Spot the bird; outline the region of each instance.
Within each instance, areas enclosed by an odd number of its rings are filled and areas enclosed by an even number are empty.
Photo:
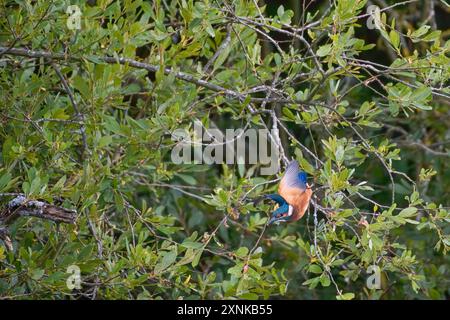
[[[269,199],[277,203],[278,207],[272,214],[272,215],[268,222],[268,225],[275,223],[278,224],[281,222],[293,222],[302,218],[308,208],[312,193],[312,189],[307,183],[307,176],[305,172],[299,170],[299,166],[297,161],[293,160],[287,166],[285,173],[280,182],[278,189],[278,193],[265,195],[264,198]]]

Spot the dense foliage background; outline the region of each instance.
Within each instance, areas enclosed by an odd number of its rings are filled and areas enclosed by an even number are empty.
[[[450,148],[448,5],[445,1],[358,1],[156,0],[24,1],[0,0],[0,296],[4,298],[180,299],[267,298],[298,299],[449,299],[449,239]],[[280,149],[280,175],[261,176],[260,165],[173,164],[170,155],[175,142],[170,134],[180,127],[192,131],[193,119],[200,119],[205,128],[278,128],[273,137]],[[264,227],[273,208],[270,203],[252,203],[258,196],[275,191],[287,160],[297,159],[313,185],[314,196],[307,215],[294,224]],[[75,223],[54,223],[38,213],[13,213],[11,200],[23,195],[26,199],[22,207],[34,200],[77,211]],[[365,285],[372,265],[381,269],[381,289],[370,289]],[[72,290],[66,285],[75,265],[81,269],[81,287]],[[366,13],[371,4],[382,9],[377,13]],[[67,8],[75,3],[80,11]]]

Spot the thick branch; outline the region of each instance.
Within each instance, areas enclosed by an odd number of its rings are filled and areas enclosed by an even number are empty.
[[[231,41],[231,32],[232,28],[230,23],[228,26],[227,24],[227,31],[226,36],[222,43],[221,43],[219,47],[213,56],[206,64],[203,69],[203,73],[207,73],[210,68],[215,62],[219,56],[229,45]]]
[[[170,68],[164,68],[164,72],[166,75],[171,74],[176,78],[216,92],[219,92],[231,98],[239,99],[241,101],[245,101],[246,95],[236,91],[228,89],[210,82],[200,79],[198,79],[193,76],[183,72],[174,71]],[[46,51],[38,51],[21,48],[9,48],[0,46],[0,51],[8,50],[4,53],[8,55],[36,58],[44,58],[56,61],[63,60],[80,61],[81,58],[58,53],[54,53]],[[99,60],[106,63],[111,64],[117,63],[123,65],[128,65],[134,68],[144,69],[151,72],[156,72],[159,70],[159,66],[149,64],[126,58],[103,57],[91,56],[92,60]],[[266,98],[251,98],[251,102],[263,102]],[[269,102],[280,102],[279,98],[269,99]],[[89,56],[85,58],[89,60]]]
[[[61,222],[70,224],[74,224],[76,219],[76,211],[67,209],[62,207],[46,203],[47,202],[36,200],[28,200],[22,194],[9,202],[7,206],[0,214],[0,222],[2,225],[6,225],[10,223],[15,219],[21,216],[30,216],[50,220],[56,222]]]

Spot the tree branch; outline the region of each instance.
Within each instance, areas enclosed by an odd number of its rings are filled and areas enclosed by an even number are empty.
[[[171,74],[176,78],[216,92],[219,92],[231,98],[240,100],[241,102],[245,100],[246,95],[237,91],[231,90],[216,84],[200,79],[198,79],[191,75],[183,72],[175,71],[170,68],[164,68],[164,74],[168,75]],[[81,61],[82,58],[63,54],[61,53],[55,53],[47,51],[38,51],[21,48],[7,48],[0,45],[0,51],[8,49],[5,55],[22,56],[32,58],[44,58],[58,61],[62,60]],[[159,70],[159,66],[149,64],[126,58],[103,57],[95,56],[88,57],[82,59],[93,60],[98,60],[109,64],[113,64],[117,63],[123,65],[127,65],[134,68],[143,69],[152,72],[156,72]],[[253,97],[249,100],[252,102],[262,102],[268,100],[265,98],[259,98]],[[286,99],[272,98],[266,102],[286,102]]]
[[[76,211],[53,205],[43,201],[37,200],[28,200],[24,195],[19,195],[8,203],[5,209],[0,214],[0,225],[7,225],[17,218],[21,216],[35,217],[50,220],[56,222],[61,222],[70,224],[74,224],[76,219]]]

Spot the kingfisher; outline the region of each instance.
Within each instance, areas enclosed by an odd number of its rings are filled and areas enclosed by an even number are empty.
[[[309,205],[312,194],[312,189],[307,183],[307,176],[305,172],[299,170],[299,166],[297,161],[293,160],[288,165],[284,175],[279,184],[278,193],[267,195],[263,197],[269,199],[277,203],[278,207],[273,213],[268,223],[269,225],[273,223],[278,224],[281,222],[293,222],[298,220],[303,217]]]

